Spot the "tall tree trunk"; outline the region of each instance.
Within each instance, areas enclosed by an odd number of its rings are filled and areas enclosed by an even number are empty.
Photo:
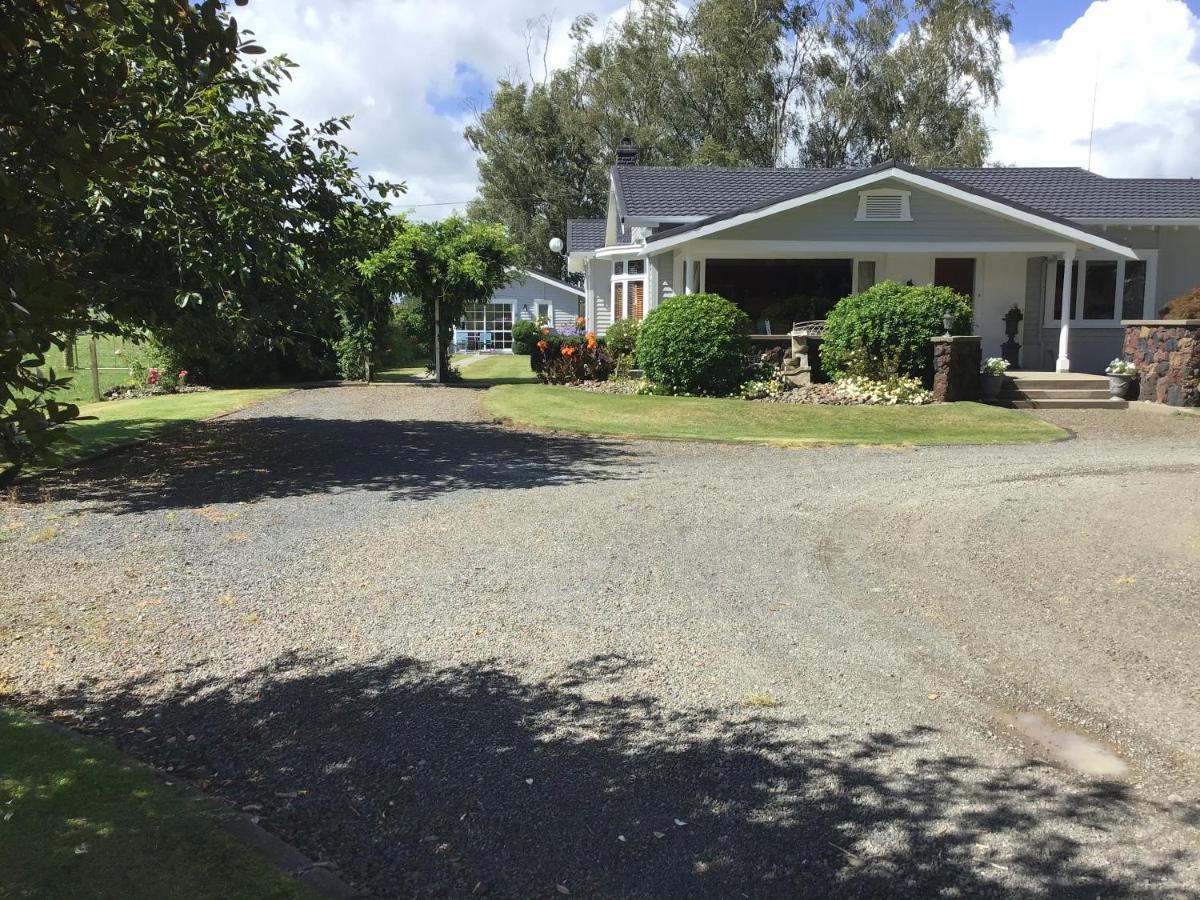
[[[440,309],[440,295],[435,297],[434,320],[434,346],[436,380],[440,385],[443,381],[442,358],[442,339]]]

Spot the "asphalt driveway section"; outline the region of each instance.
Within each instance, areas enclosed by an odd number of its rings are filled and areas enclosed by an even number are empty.
[[[1200,560],[1200,427],[1150,435],[1109,419],[1060,444],[1021,447],[803,450],[607,440],[507,430],[480,419],[477,390],[411,385],[300,391],[28,489],[0,504],[0,674],[8,699],[93,733],[260,816],[262,824],[375,896],[795,897],[800,896],[1192,897],[1200,895],[1200,703],[1197,564]],[[1119,774],[1089,776],[1052,741],[1019,727],[1030,713],[1123,762]]]

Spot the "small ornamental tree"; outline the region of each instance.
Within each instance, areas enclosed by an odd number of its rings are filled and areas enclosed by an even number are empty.
[[[449,350],[454,324],[460,321],[468,304],[485,302],[512,278],[512,270],[522,265],[522,252],[501,225],[468,221],[456,215],[441,221],[425,223],[403,223],[390,245],[359,263],[360,270],[376,290],[406,295],[419,308],[427,326],[427,332],[438,336],[434,346],[434,369],[440,382],[449,372]]]
[[[827,318],[820,353],[822,368],[834,378],[856,375],[876,378],[899,374],[925,378],[932,366],[932,338],[944,333],[943,316],[948,313],[953,317],[952,334],[969,334],[972,327],[972,309],[970,300],[948,288],[930,285],[914,286],[884,281],[858,294],[847,297],[838,302]]]
[[[733,303],[716,294],[702,293],[677,296],[662,301],[643,321],[636,338],[635,358],[648,379],[673,393],[727,395],[738,388],[750,347],[750,322],[746,313]]]

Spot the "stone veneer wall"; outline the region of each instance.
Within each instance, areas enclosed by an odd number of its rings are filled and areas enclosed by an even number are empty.
[[[1173,406],[1200,406],[1200,319],[1184,320],[1125,320],[1124,358],[1133,363],[1137,370],[1140,399]]]
[[[980,368],[982,361],[981,339],[975,336],[934,337],[933,384],[932,391],[939,402],[950,402],[980,399]]]

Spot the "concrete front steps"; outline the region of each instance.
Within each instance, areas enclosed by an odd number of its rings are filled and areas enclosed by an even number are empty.
[[[1036,409],[1123,409],[1128,407],[1128,401],[1110,398],[1107,378],[1103,376],[1077,373],[1023,372],[1010,372],[1005,376],[997,399],[989,402],[1011,408]]]

